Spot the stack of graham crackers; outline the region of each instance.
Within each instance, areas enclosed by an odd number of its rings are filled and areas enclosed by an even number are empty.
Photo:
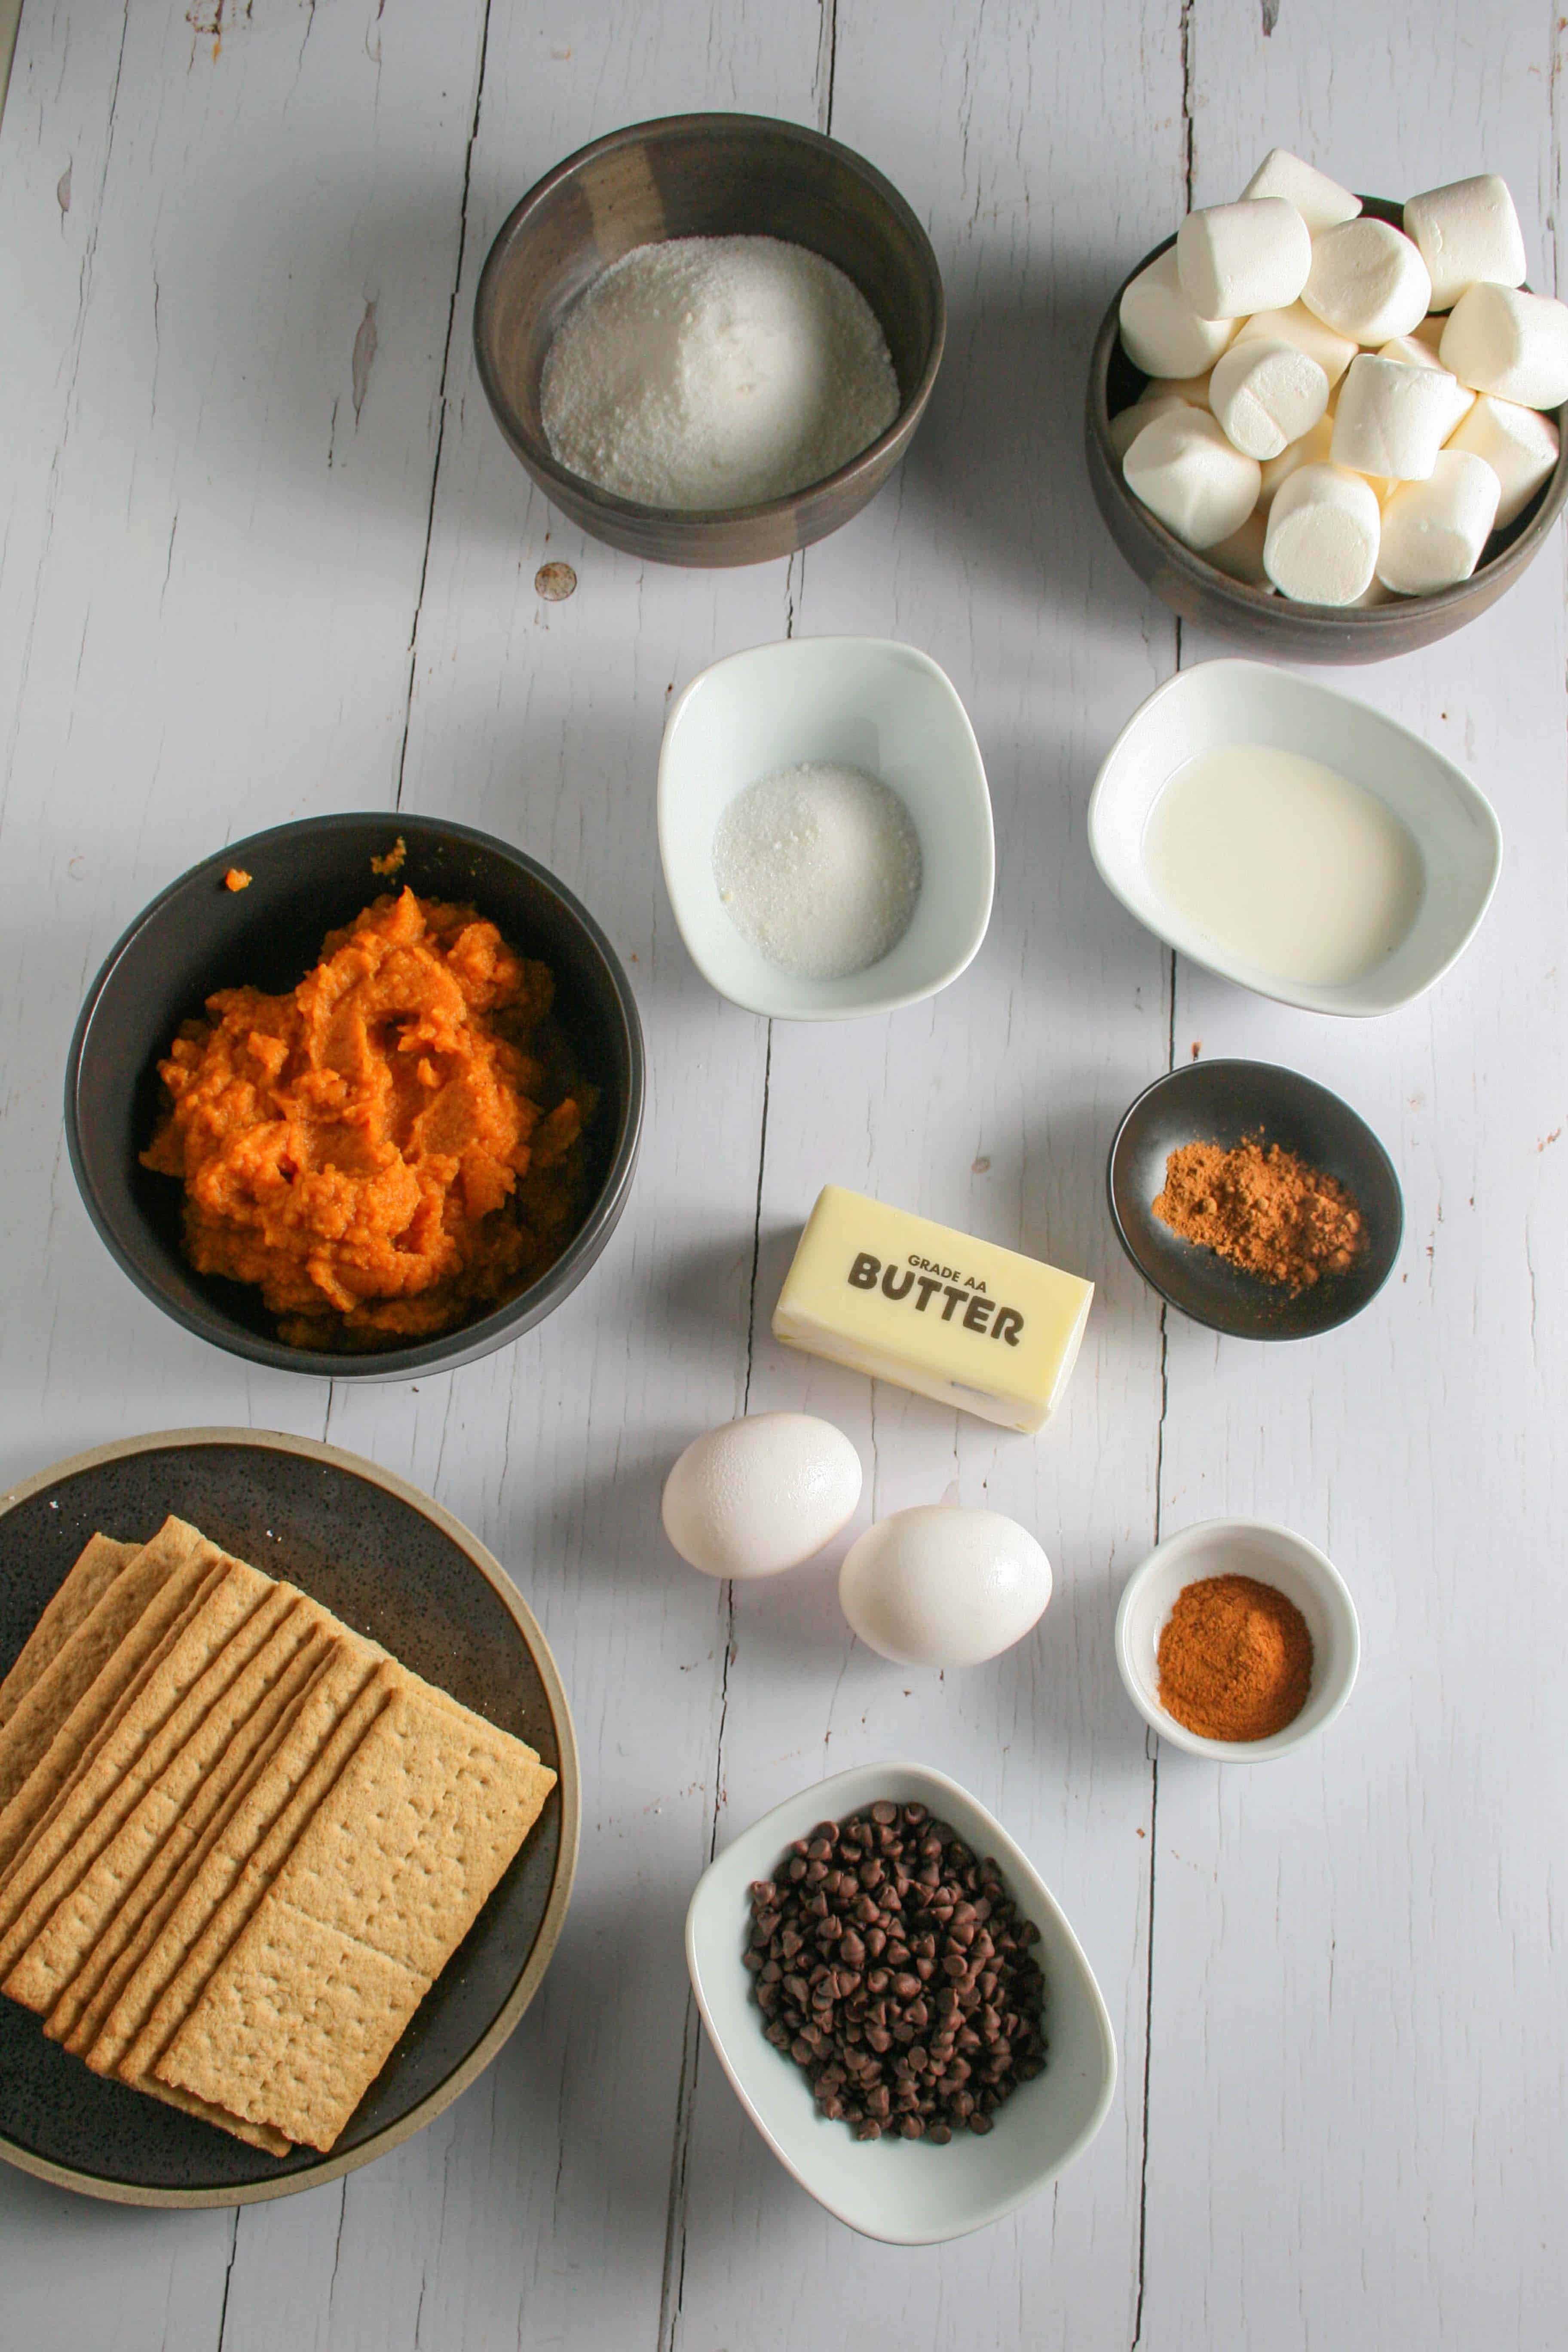
[[[532,1750],[424,1682],[292,1586],[267,1577],[172,1516],[145,1546],[92,1537],[0,1687],[0,1990],[43,2015],[45,2031],[94,2068],[282,2156],[297,2142],[329,2150],[538,1817],[556,1777]]]

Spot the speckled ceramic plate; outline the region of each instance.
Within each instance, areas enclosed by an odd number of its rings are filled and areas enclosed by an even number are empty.
[[[157,1433],[78,1455],[0,1495],[0,1675],[7,1671],[45,1605],[93,1530],[144,1540],[172,1510],[240,1557],[295,1584],[497,1726],[529,1741],[560,1777],[542,1816],[329,2156],[304,2149],[275,2160],[212,2126],[96,2074],[45,2037],[37,2016],[0,1996],[0,2157],[54,2181],[115,2200],[141,2204],[229,2205],[292,2194],[368,2162],[434,2119],[498,2053],[539,1986],[562,1929],[575,1868],[580,1781],[574,1731],[563,1689],[542,1631],[499,1562],[457,1520],[416,1489],[360,1457],[289,1435],[223,1428]]]

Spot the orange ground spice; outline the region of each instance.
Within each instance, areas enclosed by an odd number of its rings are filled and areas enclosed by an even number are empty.
[[[1300,1611],[1277,1588],[1245,1575],[1226,1574],[1193,1582],[1182,1591],[1160,1637],[1157,1654],[1159,1698],[1178,1722],[1201,1738],[1237,1742],[1265,1739],[1282,1730],[1300,1713],[1309,1695],[1313,1658],[1311,1637]]]
[[[1292,1152],[1257,1136],[1227,1150],[1214,1143],[1193,1142],[1168,1156],[1163,1188],[1153,1202],[1153,1214],[1183,1238],[1211,1249],[1242,1270],[1298,1294],[1325,1275],[1346,1272],[1367,1245],[1363,1222],[1356,1202],[1340,1181],[1308,1165]]]

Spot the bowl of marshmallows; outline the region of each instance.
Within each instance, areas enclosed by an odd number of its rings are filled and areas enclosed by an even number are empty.
[[[1494,174],[1463,180],[1394,205],[1352,194],[1286,150],[1272,150],[1237,202],[1197,210],[1127,278],[1101,324],[1091,363],[1085,425],[1090,481],[1102,515],[1125,559],[1176,614],[1260,648],[1304,660],[1373,660],[1432,644],[1491,604],[1530,564],[1568,499],[1568,305],[1528,290],[1523,237],[1509,188]]]

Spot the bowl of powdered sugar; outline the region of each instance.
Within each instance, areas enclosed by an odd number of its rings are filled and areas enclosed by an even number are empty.
[[[890,1011],[930,996],[957,978],[976,953],[988,926],[994,884],[994,827],[984,767],[967,716],[951,682],[927,656],[908,646],[867,638],[804,638],[755,647],[712,665],[679,695],[667,722],[658,782],[660,852],[669,898],[683,939],[702,976],[734,1003],[766,1016],[822,1021]]]
[[[560,163],[515,208],[494,241],[480,279],[473,328],[481,382],[507,441],[550,499],[593,535],[646,558],[700,566],[762,562],[812,543],[858,512],[905,454],[933,385],[945,334],[942,285],[929,238],[898,192],[866,161],[814,131],[763,118],[714,114],[670,118],[615,132]]]

